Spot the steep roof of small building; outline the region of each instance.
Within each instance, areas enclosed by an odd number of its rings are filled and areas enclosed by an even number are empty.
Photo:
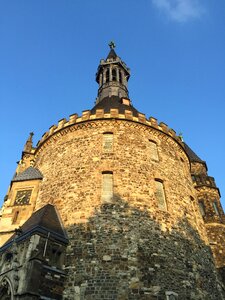
[[[23,232],[27,232],[31,230],[37,226],[43,227],[49,231],[53,232],[65,237],[65,233],[62,227],[61,222],[54,206],[50,204],[46,205],[40,209],[34,212],[28,220],[20,227]]]
[[[28,167],[26,170],[18,174],[16,174],[12,180],[12,182],[24,181],[29,180],[42,179],[43,177],[43,176],[40,171],[36,168],[32,167]]]
[[[65,242],[66,244],[68,240],[68,239],[67,235],[62,226],[60,218],[54,206],[50,204],[46,205],[40,209],[34,212],[28,220],[19,228],[20,233],[19,237],[15,232],[8,241],[2,246],[1,250],[5,250],[3,249],[9,246],[15,237],[17,241],[25,239],[28,236],[35,233],[35,232],[46,233],[44,234],[49,233],[53,236],[59,238]]]
[[[184,145],[186,152],[187,153],[189,158],[191,162],[195,162],[206,163],[198,156],[197,155],[185,142]]]
[[[97,109],[104,109],[105,114],[106,113],[110,113],[110,109],[118,109],[118,110],[120,114],[124,114],[126,109],[132,112],[134,116],[138,116],[138,110],[131,105],[127,105],[122,103],[122,98],[121,98],[117,96],[113,96],[109,97],[109,96],[103,99],[98,103],[91,109],[91,114],[95,114]]]

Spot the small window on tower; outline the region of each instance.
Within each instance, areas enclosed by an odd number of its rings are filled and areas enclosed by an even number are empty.
[[[109,82],[109,69],[107,69],[106,74],[106,82]]]
[[[108,202],[112,199],[113,195],[113,173],[109,171],[107,171],[102,173],[102,193],[101,197],[103,202]]]
[[[217,215],[219,215],[219,211],[217,202],[216,199],[213,203],[213,207],[216,214]]]
[[[105,152],[109,152],[113,150],[113,133],[111,132],[107,132],[103,134],[103,149]]]
[[[149,140],[149,146],[150,156],[152,160],[159,161],[158,151],[156,142],[155,142],[151,140]]]
[[[156,189],[156,197],[158,204],[159,209],[164,210],[166,211],[167,209],[166,198],[165,196],[164,185],[162,181],[158,179],[155,179]]]
[[[205,206],[203,200],[200,200],[199,202],[199,206],[200,212],[202,216],[205,216]]]
[[[112,69],[112,81],[117,81],[117,78],[116,69]]]

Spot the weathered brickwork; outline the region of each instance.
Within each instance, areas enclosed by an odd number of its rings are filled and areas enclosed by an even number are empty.
[[[183,218],[170,230],[162,230],[162,224],[167,222],[169,218],[168,213],[161,214],[161,224],[157,223],[149,212],[130,205],[120,199],[115,199],[112,204],[103,204],[89,220],[86,224],[78,224],[68,228],[71,243],[68,250],[66,270],[68,271],[68,280],[64,294],[66,299],[72,299],[71,295],[75,293],[77,299],[165,299],[165,291],[174,291],[179,294],[180,299],[223,299],[220,294],[212,259],[210,252],[190,224],[187,219]]]
[[[212,250],[216,259],[216,264],[218,268],[220,268],[224,267],[225,253],[225,243],[224,239],[225,231],[225,226],[224,224],[212,223],[210,224],[206,224],[206,227],[208,236]]]
[[[163,298],[166,291],[173,290],[186,299],[220,299],[213,263],[208,247],[203,220],[199,212],[198,205],[190,174],[190,164],[182,147],[170,137],[152,128],[124,120],[98,120],[76,125],[65,132],[61,132],[50,138],[37,150],[35,166],[46,176],[41,184],[36,209],[49,202],[56,205],[69,234],[70,243],[67,254],[67,265],[68,277],[64,294],[66,299],[73,299],[74,292],[77,299],[151,299],[154,295]],[[113,191],[114,195],[111,204],[101,202],[102,171],[113,171]],[[156,195],[155,179],[161,179],[164,184],[168,211],[159,210]],[[103,135],[106,131],[113,133],[113,148],[111,152],[105,151],[103,147]],[[159,160],[151,159],[149,140],[157,142]],[[210,276],[212,286],[204,280]],[[198,286],[193,291],[191,286]],[[213,289],[215,295],[210,295]]]
[[[207,176],[207,171],[206,164],[204,163],[192,162],[191,167],[191,173],[197,175],[203,175]]]
[[[172,138],[165,136],[153,129],[137,124],[119,120],[115,121],[98,121],[86,123],[79,127],[58,135],[49,139],[44,147],[37,152],[35,165],[46,177],[41,184],[36,209],[49,201],[57,205],[62,218],[66,217],[66,224],[70,225],[75,219],[82,222],[91,216],[95,207],[101,205],[101,195],[102,171],[113,171],[114,195],[128,201],[130,205],[146,206],[154,212],[158,211],[155,195],[155,179],[160,179],[164,182],[168,212],[176,217],[171,219],[171,227],[177,217],[182,217],[185,211],[191,214],[190,197],[195,197],[195,191],[192,184],[189,169],[189,163],[184,151]],[[102,149],[103,132],[113,132],[113,152],[106,152]],[[154,140],[157,144],[159,156],[159,162],[152,159],[149,150],[149,140]],[[198,221],[200,227],[202,222]]]

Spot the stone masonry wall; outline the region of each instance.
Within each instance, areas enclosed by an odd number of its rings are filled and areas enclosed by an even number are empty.
[[[225,218],[222,207],[220,201],[220,196],[217,188],[213,188],[208,186],[197,186],[196,188],[197,196],[200,201],[204,203],[205,214],[203,217],[205,224],[209,241],[215,259],[216,267],[220,268],[224,267],[225,257],[225,243],[224,239],[225,233]],[[213,205],[213,202],[216,202],[218,211],[218,214],[217,214]]]
[[[69,235],[71,244],[68,248],[66,269],[68,273],[68,277],[64,294],[64,299],[157,299],[165,299],[165,291],[173,291],[179,294],[180,299],[222,299],[218,286],[214,267],[202,218],[199,212],[195,190],[191,178],[189,161],[182,147],[171,137],[151,127],[125,120],[91,120],[64,129],[49,138],[37,149],[35,166],[44,174],[36,205],[36,210],[48,202],[56,205]],[[101,201],[102,175],[104,171],[113,171],[113,198],[109,204]],[[163,181],[167,205],[167,211],[160,210],[157,204],[155,178]],[[113,132],[113,151],[103,151],[103,132]],[[159,157],[158,162],[152,158],[148,140],[156,141]]]
[[[105,120],[84,123],[64,130],[51,138],[36,152],[36,166],[45,175],[41,184],[36,209],[50,202],[56,204],[66,225],[76,222],[83,222],[92,214],[95,207],[101,205],[102,171],[113,171],[114,194],[135,205],[145,206],[153,212],[158,212],[155,194],[155,179],[160,179],[164,183],[168,212],[175,217],[170,220],[172,226],[177,217],[182,217],[184,212],[191,215],[194,209],[190,205],[190,197],[196,198],[189,170],[189,162],[182,148],[173,139],[154,129],[133,122]],[[112,152],[102,150],[103,132],[113,132],[114,139]],[[157,142],[159,161],[151,159],[149,140]],[[196,210],[196,220],[191,216],[192,224],[201,228],[203,224],[194,201],[194,206]],[[205,230],[200,230],[203,236]]]

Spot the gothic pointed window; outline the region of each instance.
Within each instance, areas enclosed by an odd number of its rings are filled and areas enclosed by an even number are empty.
[[[109,69],[107,69],[106,74],[106,82],[109,82]]]
[[[113,149],[113,133],[111,132],[107,132],[103,134],[103,151],[106,152],[111,152]]]
[[[111,171],[107,171],[102,173],[102,192],[101,197],[103,202],[108,202],[112,199],[113,195],[113,173]]]
[[[0,299],[3,300],[12,300],[13,298],[12,294],[12,290],[11,286],[8,281],[9,280],[3,279],[0,283]]]
[[[164,186],[163,182],[159,179],[155,179],[156,189],[155,196],[156,194],[156,199],[158,204],[158,208],[162,210],[165,210],[166,212],[167,208],[166,199],[165,195]]]
[[[117,81],[117,78],[116,69],[112,69],[112,81]]]

